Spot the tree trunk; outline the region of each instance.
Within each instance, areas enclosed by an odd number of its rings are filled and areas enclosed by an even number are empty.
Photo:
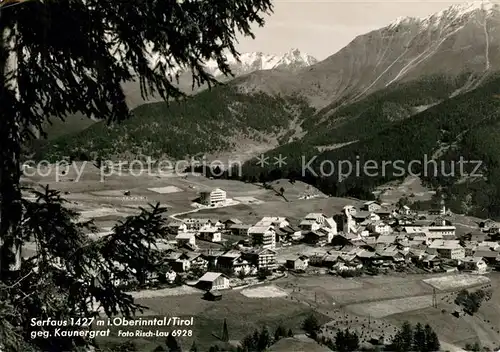
[[[19,225],[21,220],[22,210],[21,202],[20,179],[21,174],[20,165],[21,145],[19,103],[19,92],[17,74],[17,56],[15,27],[10,28],[0,19],[0,42],[0,86],[0,276],[0,280],[4,281],[14,273],[20,269],[21,253],[21,237],[19,231]]]

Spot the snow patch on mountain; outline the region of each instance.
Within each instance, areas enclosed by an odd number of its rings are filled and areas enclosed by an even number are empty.
[[[414,23],[419,23],[422,27],[431,26],[439,26],[440,23],[444,21],[449,21],[453,22],[465,19],[469,17],[482,12],[487,16],[491,15],[500,9],[500,3],[495,1],[476,1],[458,4],[455,4],[445,9],[438,12],[422,18],[412,17],[399,17],[388,26],[392,29],[402,26],[408,25]]]
[[[244,74],[260,70],[283,69],[296,69],[311,66],[319,61],[306,53],[302,53],[299,49],[291,49],[286,53],[281,55],[267,54],[260,52],[242,53],[238,59],[231,55],[227,55],[226,58],[229,65],[235,74]],[[205,66],[210,73],[215,76],[222,75],[215,60],[210,60],[205,63]]]

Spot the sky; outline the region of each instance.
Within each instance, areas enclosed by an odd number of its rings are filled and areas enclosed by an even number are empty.
[[[322,60],[338,51],[357,36],[385,26],[399,17],[424,17],[444,9],[454,4],[468,2],[459,0],[446,2],[432,0],[408,1],[410,0],[362,1],[354,0],[348,1],[326,0],[274,0],[274,13],[266,19],[265,27],[254,27],[255,41],[248,37],[240,38],[238,48],[241,53],[259,51],[271,54],[282,54],[294,48],[313,56],[319,60]]]

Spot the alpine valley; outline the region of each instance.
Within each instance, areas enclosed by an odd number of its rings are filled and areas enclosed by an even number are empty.
[[[106,159],[119,158],[134,158],[140,154],[158,158],[182,159],[188,157],[205,155],[247,160],[242,178],[247,181],[268,181],[282,178],[301,179],[331,195],[373,199],[372,191],[378,186],[401,177],[390,168],[378,176],[352,175],[340,180],[337,173],[321,176],[319,171],[322,161],[350,160],[353,164],[370,160],[377,162],[400,160],[405,163],[426,158],[450,165],[460,158],[482,161],[481,176],[427,174],[421,177],[426,184],[443,190],[452,210],[484,217],[500,217],[500,7],[491,2],[455,5],[425,18],[400,18],[384,27],[357,37],[343,49],[320,62],[296,49],[282,56],[275,56],[258,53],[242,54],[239,61],[228,58],[236,78],[210,90],[196,91],[181,103],[152,102],[143,104],[133,83],[125,87],[135,117],[117,125],[108,126],[101,122],[76,123],[74,118],[64,123],[66,132],[54,131],[50,139],[37,145],[36,157],[52,160],[64,158],[85,159],[94,154]],[[280,156],[286,159],[286,165],[279,168],[273,165],[263,168],[256,166],[254,157],[262,153],[271,158]],[[207,70],[217,76],[216,66],[207,61]],[[189,73],[183,71],[187,84],[179,83],[188,93]],[[304,160],[313,160],[304,174]],[[411,170],[416,173],[422,170],[422,165],[417,165]]]

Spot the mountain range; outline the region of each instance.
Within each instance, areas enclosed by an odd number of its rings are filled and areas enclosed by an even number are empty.
[[[445,177],[439,175],[423,176],[425,183],[442,188],[455,208],[462,208],[465,199],[475,205],[467,210],[477,215],[500,216],[500,165],[497,141],[500,127],[500,53],[500,7],[492,2],[455,5],[424,18],[399,18],[384,27],[359,36],[338,52],[320,62],[294,49],[280,57],[255,53],[242,55],[239,63],[234,62],[234,71],[237,77],[225,85],[197,93],[181,104],[152,103],[139,106],[134,110],[135,117],[118,126],[107,127],[102,123],[97,123],[82,131],[57,138],[38,150],[38,157],[57,159],[71,154],[72,158],[83,158],[97,152],[103,157],[132,157],[141,154],[157,157],[183,158],[189,155],[236,156],[247,160],[264,151],[269,156],[287,156],[287,167],[258,168],[252,160],[247,162],[243,179],[264,181],[283,177],[304,179],[330,194],[369,198],[374,187],[398,176],[392,174],[374,177],[352,176],[340,181],[335,175],[319,176],[314,172],[302,173],[300,160],[304,157],[318,157],[311,169],[319,170],[321,160],[402,160],[407,162],[427,156],[450,163],[460,156],[484,161],[483,178]],[[207,69],[217,73],[209,61]]]

